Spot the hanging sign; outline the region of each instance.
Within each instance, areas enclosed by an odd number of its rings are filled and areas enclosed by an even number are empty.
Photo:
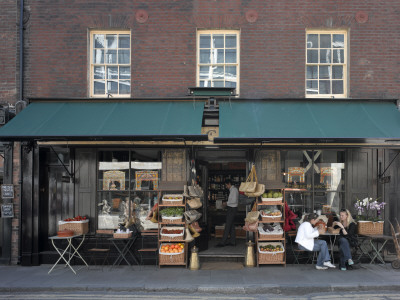
[[[1,187],[1,196],[3,199],[6,198],[14,198],[14,188],[13,184],[2,184]]]
[[[13,218],[14,216],[13,208],[13,204],[5,204],[1,205],[1,217],[4,218]]]

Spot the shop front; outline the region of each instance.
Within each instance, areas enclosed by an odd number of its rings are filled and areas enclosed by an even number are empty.
[[[140,231],[159,231],[161,226],[148,218],[156,204],[163,204],[163,196],[184,194],[184,186],[196,182],[202,189],[202,207],[197,209],[202,215],[198,220],[201,231],[200,236],[193,241],[202,251],[209,251],[219,241],[225,220],[225,208],[228,192],[225,187],[225,180],[229,179],[238,187],[246,178],[254,164],[259,182],[265,185],[266,193],[281,192],[290,209],[300,218],[305,214],[315,211],[323,214],[338,213],[340,209],[346,208],[356,215],[354,201],[368,197],[381,198],[387,202],[387,208],[381,218],[391,221],[399,213],[398,201],[399,191],[398,180],[400,136],[400,119],[396,105],[388,102],[355,101],[350,103],[339,101],[327,106],[326,102],[268,101],[225,101],[219,102],[219,123],[217,136],[208,134],[216,128],[204,126],[204,101],[158,102],[42,102],[33,102],[0,132],[3,140],[22,142],[21,230],[20,261],[22,265],[36,265],[55,261],[48,238],[57,234],[59,221],[78,216],[86,216],[89,220],[89,234],[112,233],[123,224],[134,223]],[[223,252],[237,251],[251,235],[242,230],[244,219],[254,203],[241,196],[236,222],[238,243],[236,249],[224,248]],[[137,242],[135,247],[140,248],[141,243]]]

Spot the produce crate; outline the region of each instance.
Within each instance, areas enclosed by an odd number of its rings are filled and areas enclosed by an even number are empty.
[[[172,244],[164,243],[160,245],[159,254],[159,261],[160,265],[181,265],[185,264],[185,258],[184,249],[182,249],[182,251],[178,253],[162,253],[161,251],[161,247],[164,245],[170,245]]]
[[[181,224],[182,222],[183,214],[182,216],[174,217],[168,217],[162,216],[162,222],[170,224]]]
[[[276,242],[269,242],[267,243],[258,243],[258,263],[261,264],[277,264],[284,263],[285,251],[284,247],[283,247],[282,243]],[[267,244],[276,246],[279,245],[282,247],[283,251],[277,252],[272,252],[262,251],[260,250],[260,246],[264,246],[269,245]]]
[[[184,239],[184,227],[162,227],[160,231],[161,241],[174,241],[172,240],[180,241]],[[183,232],[180,234],[166,234],[162,233],[163,231],[163,229],[174,230],[180,230]]]
[[[89,229],[89,220],[85,220],[81,221],[59,221],[58,223],[59,231],[64,230],[71,230],[73,231],[75,235],[82,235],[88,233]]]
[[[266,221],[271,222],[281,221],[282,219],[282,212],[280,215],[276,216],[272,216],[264,215],[261,213],[262,219],[262,221]]]
[[[275,198],[265,198],[261,197],[261,203],[258,205],[282,205],[283,201],[283,197]]]
[[[164,194],[162,198],[162,204],[165,205],[172,205],[170,206],[177,205],[182,205],[183,203],[183,195],[181,194]]]
[[[379,222],[365,221],[359,221],[358,224],[358,234],[365,235],[383,235],[384,222],[383,221]]]
[[[282,233],[278,233],[272,232],[274,233],[268,233],[263,230],[262,227],[259,226],[258,229],[259,235],[259,239],[266,239],[270,240],[279,239],[283,237],[283,231],[282,229]]]

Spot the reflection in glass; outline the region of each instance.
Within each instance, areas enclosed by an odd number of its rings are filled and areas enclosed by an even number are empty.
[[[213,48],[224,48],[224,35],[213,35]]]
[[[318,45],[318,34],[307,34],[307,48],[319,48]]]
[[[329,66],[319,66],[319,78],[322,79],[330,79],[331,77],[331,67]]]
[[[119,83],[119,93],[122,94],[130,94],[130,81],[122,80]]]
[[[333,63],[344,63],[344,50],[333,50]]]
[[[104,35],[100,34],[95,34],[94,37],[94,48],[105,48],[104,45]]]
[[[200,79],[211,79],[211,67],[209,66],[200,66],[200,71],[199,73]]]
[[[226,48],[236,48],[236,35],[226,35],[225,40],[226,44]]]
[[[93,63],[97,64],[101,64],[104,63],[104,50],[102,49],[94,49],[93,58]]]
[[[223,66],[219,66],[217,67],[213,67],[213,79],[217,79],[225,77],[224,76],[224,68]]]
[[[200,63],[204,63],[207,64],[211,63],[211,51],[209,50],[200,50]]]
[[[130,79],[131,77],[130,71],[130,67],[120,67],[119,70],[119,78],[122,79]]]
[[[117,47],[117,35],[115,34],[111,35],[106,35],[107,44],[107,48],[116,49]]]
[[[94,94],[103,94],[104,96],[105,92],[105,82],[103,81],[94,81]]]
[[[331,63],[331,50],[329,49],[321,49],[320,52],[320,63]]]
[[[234,49],[226,49],[225,52],[225,62],[228,63],[236,63],[236,50]]]
[[[318,81],[316,80],[307,80],[307,94],[318,94]]]
[[[118,67],[108,67],[107,70],[107,79],[118,79]]]
[[[116,81],[108,81],[107,84],[107,93],[112,94],[117,94],[118,92],[118,82]]]
[[[342,79],[343,77],[343,66],[332,66],[333,74],[332,78],[335,79]]]
[[[317,79],[318,77],[318,67],[316,66],[307,66],[307,79]]]
[[[129,64],[130,62],[130,50],[119,50],[118,53],[118,63],[121,64]]]
[[[307,50],[307,63],[318,63],[318,50]]]
[[[130,48],[130,36],[128,35],[119,35],[119,48]]]
[[[104,66],[95,66],[94,69],[94,79],[104,79],[105,77],[105,73]]]
[[[331,35],[329,34],[321,34],[320,37],[320,48],[331,48]]]
[[[225,76],[226,80],[236,80],[236,66],[226,66],[225,69]]]
[[[330,81],[328,80],[320,80],[319,83],[319,94],[330,94]]]
[[[336,81],[332,81],[332,94],[342,94],[344,93],[343,84],[343,80],[334,80]]]
[[[211,48],[211,36],[209,35],[200,35],[200,48]]]
[[[230,81],[225,81],[225,87],[229,87],[236,88],[236,82]]]
[[[222,81],[213,81],[213,86],[216,87],[224,87],[224,82]]]
[[[333,34],[333,40],[332,44],[333,48],[344,48],[344,34]]]
[[[107,50],[106,53],[106,63],[111,64],[116,64],[117,62],[117,50]]]

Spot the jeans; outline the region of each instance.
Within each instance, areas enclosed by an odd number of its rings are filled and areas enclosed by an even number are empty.
[[[312,251],[320,252],[319,253],[317,259],[317,266],[323,266],[323,263],[331,260],[328,247],[326,241],[317,239],[315,239],[314,242],[314,246]],[[310,251],[299,244],[298,247],[300,250],[309,251]]]
[[[346,266],[346,262],[350,259],[352,259],[351,252],[351,248],[348,240],[344,237],[340,237],[339,240],[340,261],[340,267],[343,268]]]
[[[231,244],[235,244],[236,240],[235,231],[234,221],[237,211],[237,207],[229,207],[228,205],[227,210],[226,220],[225,227],[223,237],[221,243],[225,245],[228,241],[228,235],[230,235],[230,242]]]

